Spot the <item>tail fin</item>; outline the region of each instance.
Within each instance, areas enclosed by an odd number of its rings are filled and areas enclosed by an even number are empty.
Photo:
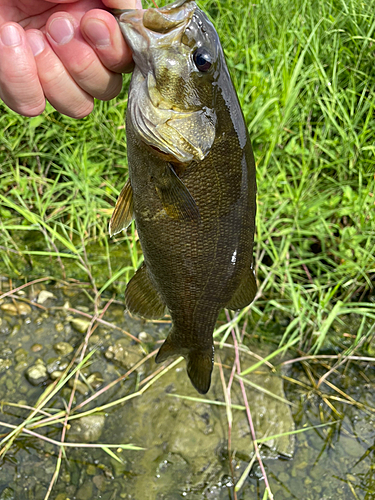
[[[210,388],[211,380],[211,375],[213,367],[213,347],[204,350],[192,349],[187,352],[186,349],[181,348],[171,335],[169,335],[161,347],[155,359],[155,363],[160,363],[166,360],[168,357],[180,355],[184,356],[187,362],[187,373],[193,385],[198,392],[202,394],[206,394]]]
[[[210,388],[211,380],[211,375],[213,367],[213,355],[214,357],[213,346],[210,349],[202,351],[193,350],[186,356],[187,364],[187,373],[193,385],[198,392],[202,394],[206,394]]]

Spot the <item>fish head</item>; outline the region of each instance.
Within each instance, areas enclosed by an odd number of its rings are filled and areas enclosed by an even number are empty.
[[[179,0],[163,8],[125,11],[117,17],[123,34],[132,51],[135,67],[129,97],[129,108],[131,123],[143,141],[168,160],[186,163],[195,160],[203,160],[209,152],[214,141],[216,125],[215,98],[220,71],[224,60],[218,35],[211,22],[192,0]]]

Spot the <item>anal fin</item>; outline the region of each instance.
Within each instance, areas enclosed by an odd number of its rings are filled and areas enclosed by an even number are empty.
[[[241,282],[239,286],[230,301],[226,305],[227,309],[236,310],[241,309],[251,303],[256,295],[257,289],[254,272],[253,272],[252,268],[248,268],[242,277]]]
[[[129,178],[119,196],[117,200],[116,205],[109,224],[109,233],[111,237],[120,232],[128,227],[132,221],[133,217],[133,193],[131,184]]]
[[[129,282],[126,288],[125,295],[125,300],[126,306],[130,313],[147,319],[157,319],[164,316],[166,307],[159,293],[151,281],[145,264],[143,263]]]

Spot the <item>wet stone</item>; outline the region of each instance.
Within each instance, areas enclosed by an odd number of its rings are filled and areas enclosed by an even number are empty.
[[[75,390],[82,395],[88,395],[89,391],[89,389],[87,385],[83,382],[79,380],[75,382],[74,379],[70,379],[68,383],[69,387],[73,388],[74,386],[75,388]]]
[[[25,361],[26,360],[28,356],[28,352],[24,349],[23,348],[19,348],[15,350],[14,354],[14,358],[17,363],[21,361]]]
[[[13,489],[9,487],[8,487],[4,489],[0,495],[0,500],[15,500],[15,493]]]
[[[59,322],[61,323],[56,323],[55,327],[56,331],[60,333],[64,331],[64,327],[63,323]]]
[[[74,349],[69,343],[65,342],[59,342],[55,344],[54,343],[53,347],[56,353],[60,355],[61,356],[66,356],[70,354]]]
[[[20,372],[22,372],[28,367],[28,363],[25,361],[20,361],[20,362],[16,364],[14,368],[16,372],[22,373]]]
[[[15,305],[10,303],[5,303],[0,306],[0,308],[8,314],[12,316],[16,316],[19,314]]]
[[[79,488],[76,494],[76,499],[79,500],[91,500],[93,496],[93,487],[92,483],[87,481]]]
[[[68,498],[66,494],[64,493],[59,493],[56,497],[56,499],[54,500],[67,500]]]
[[[31,346],[31,351],[34,352],[38,352],[43,349],[43,346],[40,344],[36,343]]]
[[[105,421],[105,415],[89,415],[73,421],[72,422],[71,427],[68,434],[69,441],[76,442],[93,442],[98,441],[102,433]]]
[[[94,389],[98,389],[103,383],[104,379],[100,372],[94,372],[87,377],[87,383]]]
[[[44,304],[47,300],[52,299],[56,299],[55,295],[53,293],[46,290],[42,290],[39,294],[37,299],[37,303],[40,304]]]
[[[12,365],[12,361],[9,359],[4,359],[0,358],[0,373],[1,373],[9,369]]]
[[[88,320],[80,318],[73,318],[71,321],[71,325],[74,329],[80,333],[86,333],[87,329],[88,330],[90,323]]]
[[[96,473],[96,466],[92,464],[89,464],[86,469],[86,471],[87,475],[92,476],[94,476]]]
[[[105,487],[105,477],[102,475],[97,475],[93,477],[93,482],[98,490],[101,491],[103,491]]]
[[[105,354],[106,358],[115,361],[128,370],[142,359],[142,353],[139,346],[131,346],[128,339],[121,339],[114,345],[109,347]]]
[[[18,315],[25,316],[31,314],[32,310],[30,306],[27,304],[23,302],[17,302],[16,304],[12,304],[8,303],[2,305],[1,308],[10,314],[14,316],[20,316]]]
[[[63,375],[63,371],[55,370],[57,371],[53,371],[50,375],[51,379],[54,380],[55,380],[59,378]]]
[[[26,372],[26,376],[28,380],[32,385],[36,386],[48,380],[48,375],[46,366],[43,364],[39,363],[29,367]]]

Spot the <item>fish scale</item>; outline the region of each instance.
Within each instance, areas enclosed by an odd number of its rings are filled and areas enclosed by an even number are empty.
[[[220,310],[224,307],[239,309],[250,303],[255,296],[256,286],[253,268],[253,241],[255,228],[256,196],[255,166],[251,145],[243,116],[226,64],[218,36],[211,22],[192,0],[179,0],[165,8],[140,11],[126,11],[117,17],[124,36],[134,53],[135,68],[130,88],[126,121],[129,179],[117,202],[110,226],[110,233],[114,234],[125,227],[134,216],[145,262],[128,284],[125,294],[126,305],[131,313],[148,318],[159,317],[168,308],[172,321],[172,327],[156,358],[160,363],[170,356],[183,355],[187,362],[188,375],[199,393],[208,392],[213,365],[213,333]]]

